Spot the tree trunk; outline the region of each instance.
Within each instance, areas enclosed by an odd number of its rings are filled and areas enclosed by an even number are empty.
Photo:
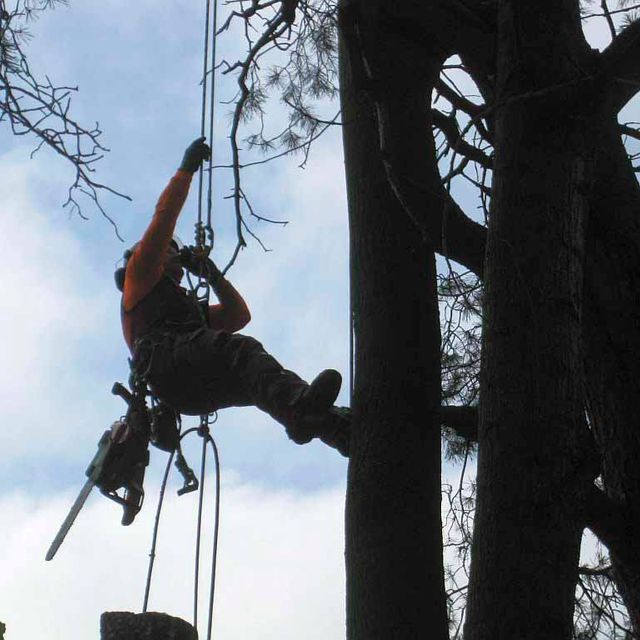
[[[586,144],[589,121],[588,92],[579,86],[581,69],[588,68],[589,56],[581,36],[577,1],[559,0],[524,3],[506,0],[499,5],[498,87],[492,208],[489,223],[485,281],[484,330],[476,512],[465,638],[471,640],[503,638],[562,640],[572,638],[573,606],[586,494],[592,478],[587,456],[589,439],[583,415],[581,331],[584,233],[587,185],[591,174],[592,155]]]
[[[617,512],[623,514],[625,522],[623,535],[603,540],[609,547],[617,583],[627,605],[635,631],[640,635],[640,465],[640,416],[636,407],[640,396],[640,367],[638,363],[640,343],[640,189],[620,137],[615,110],[611,108],[603,117],[598,140],[599,149],[597,178],[593,186],[588,237],[585,285],[585,368],[588,391],[588,406],[593,428],[603,459],[602,471],[606,492]]]
[[[197,640],[198,636],[197,631],[188,623],[179,618],[173,617],[166,614],[153,612],[141,614],[136,614],[129,612],[106,612],[102,614],[100,621],[101,640]]]
[[[440,503],[440,443],[438,411],[440,400],[440,342],[434,255],[416,231],[389,187],[380,154],[374,106],[364,88],[363,77],[357,77],[358,62],[348,58],[344,41],[341,45],[341,91],[345,157],[350,220],[352,267],[351,277],[355,316],[356,353],[353,416],[346,511],[347,631],[349,640],[416,640],[426,638],[444,640],[448,637],[443,572]]]

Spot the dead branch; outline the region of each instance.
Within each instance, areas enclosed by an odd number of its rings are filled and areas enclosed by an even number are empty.
[[[109,151],[101,142],[102,132],[98,123],[91,127],[85,127],[71,116],[71,95],[77,91],[77,87],[57,86],[46,75],[44,80],[39,80],[31,70],[24,47],[29,36],[28,23],[37,17],[39,13],[66,0],[18,0],[11,12],[7,11],[4,1],[0,0],[0,96],[0,122],[6,122],[14,135],[33,137],[37,142],[31,157],[46,147],[73,165],[76,177],[68,189],[67,199],[63,206],[85,219],[80,198],[87,198],[114,227],[116,234],[120,238],[115,222],[106,212],[100,201],[101,194],[105,192],[130,200],[128,196],[94,179],[94,165]]]

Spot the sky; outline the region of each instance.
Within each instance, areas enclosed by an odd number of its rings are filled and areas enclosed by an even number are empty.
[[[127,355],[119,325],[119,294],[113,285],[113,272],[125,248],[138,239],[147,224],[158,195],[179,164],[185,147],[199,134],[200,90],[203,3],[141,0],[136,2],[84,0],[45,14],[34,26],[28,54],[35,73],[49,73],[55,83],[80,86],[72,106],[79,121],[100,123],[109,152],[99,164],[97,177],[132,198],[131,202],[107,195],[102,202],[120,229],[124,244],[97,211],[86,204],[87,222],[61,208],[72,176],[67,165],[46,152],[29,159],[34,140],[12,137],[7,127],[0,128],[0,287],[3,303],[0,325],[5,340],[0,374],[0,398],[4,426],[0,431],[0,542],[0,619],[7,624],[7,640],[97,638],[99,613],[110,610],[140,610],[156,497],[167,454],[153,450],[146,483],[147,501],[132,527],[120,527],[121,507],[92,494],[53,563],[43,562],[46,550],[85,478],[84,472],[102,432],[124,412],[122,401],[109,394],[113,382],[128,379]],[[255,640],[299,638],[337,639],[344,636],[343,520],[346,461],[336,452],[316,442],[300,447],[290,442],[280,426],[254,408],[221,411],[213,430],[222,460],[222,517],[214,629],[218,640],[249,637]],[[254,225],[270,251],[266,254],[255,241],[242,252],[229,277],[247,300],[254,319],[244,331],[258,339],[286,366],[309,380],[327,366],[339,369],[348,381],[349,336],[347,215],[340,133],[336,128],[315,143],[306,168],[298,168],[300,158],[247,169],[244,185],[261,215],[290,221],[287,226]],[[176,497],[179,479],[170,480],[149,608],[191,619],[196,495]],[[235,246],[227,172],[216,173],[215,221],[217,236],[214,257],[223,264]],[[215,159],[223,164],[227,154],[228,106],[220,104],[214,146]],[[197,213],[193,188],[178,225],[178,234],[189,242]],[[221,53],[232,59],[240,43],[233,31],[219,41]],[[198,466],[199,443],[196,437],[184,450],[193,468]],[[220,80],[220,101],[231,97],[230,83]],[[205,518],[210,524],[213,495],[209,490]],[[346,383],[338,402],[348,404]],[[206,552],[202,564],[205,575],[210,562]],[[201,620],[207,595],[203,584]]]
[[[67,165],[46,152],[29,159],[34,140],[13,138],[5,126],[0,131],[0,245],[4,259],[0,267],[3,307],[0,322],[4,336],[0,395],[5,427],[0,432],[4,460],[0,474],[0,619],[7,624],[7,640],[97,637],[101,611],[141,609],[155,502],[167,454],[152,449],[146,482],[147,502],[131,528],[120,526],[121,508],[94,492],[53,562],[43,562],[46,550],[85,479],[84,473],[103,431],[124,412],[123,402],[109,393],[114,380],[127,381],[128,363],[119,323],[119,294],[113,284],[113,272],[125,248],[138,239],[150,219],[157,197],[179,164],[186,146],[199,134],[203,2],[100,2],[88,0],[46,13],[32,28],[29,58],[34,70],[49,73],[55,83],[79,86],[72,105],[78,121],[99,122],[109,154],[99,163],[97,178],[133,198],[104,197],[103,203],[126,242],[120,242],[107,222],[88,203],[84,208],[88,222],[61,209],[72,176]],[[317,441],[301,448],[288,440],[282,427],[254,408],[223,410],[213,429],[222,462],[222,503],[215,637],[294,638],[310,628],[318,639],[344,636],[343,510],[346,460]],[[306,170],[297,168],[301,158],[246,170],[245,187],[260,215],[289,221],[288,226],[253,226],[271,252],[265,253],[255,241],[242,252],[229,277],[249,303],[253,320],[244,332],[260,340],[284,365],[309,380],[326,367],[336,368],[348,379],[348,265],[346,211],[339,130],[318,141]],[[170,478],[150,608],[191,619],[196,494],[177,498],[178,477]],[[224,264],[235,246],[232,205],[223,199],[230,186],[227,172],[220,170],[215,181],[216,259]],[[219,105],[214,157],[220,163],[227,157],[228,105]],[[189,243],[196,218],[196,191],[194,187],[177,227],[179,235]],[[200,443],[197,437],[184,448],[188,461],[197,469]],[[239,39],[220,40],[221,55],[232,56]],[[212,483],[210,479],[205,520],[211,530]],[[230,98],[230,85],[220,81],[220,101]],[[206,578],[200,620],[205,623]],[[208,574],[208,542],[201,569]],[[346,384],[338,402],[349,404]]]

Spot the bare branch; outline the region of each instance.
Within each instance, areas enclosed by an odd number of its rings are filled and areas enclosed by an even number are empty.
[[[623,8],[615,10],[608,10],[608,15],[613,16],[619,14],[631,12],[635,10],[640,8],[640,4],[635,4],[630,6]],[[606,17],[606,13],[590,13],[582,16],[582,20],[585,20],[597,17]]]
[[[476,162],[482,166],[490,169],[494,166],[491,158],[478,148],[467,142],[461,137],[459,128],[454,114],[448,116],[436,109],[432,109],[432,117],[434,126],[438,128],[445,136],[450,147],[469,160]]]
[[[606,19],[612,38],[613,39],[617,38],[617,34],[614,22],[609,8],[606,0],[601,0],[601,6],[603,14]]]
[[[640,130],[632,127],[627,124],[623,125],[619,125],[620,132],[624,135],[628,136],[637,140],[640,140]]]
[[[6,122],[15,136],[33,136],[37,142],[31,157],[43,148],[48,148],[72,164],[75,171],[75,179],[68,191],[67,201],[63,205],[86,220],[79,196],[87,198],[113,226],[119,238],[115,222],[106,213],[100,201],[100,194],[105,192],[130,200],[128,196],[93,179],[93,165],[101,159],[108,150],[100,141],[102,133],[97,122],[94,127],[85,127],[70,115],[71,95],[77,91],[77,87],[57,86],[46,75],[44,81],[39,79],[32,73],[23,46],[29,35],[27,23],[43,11],[57,4],[65,4],[65,0],[17,0],[12,12],[8,12],[4,2],[0,0],[0,97],[0,122]]]
[[[603,567],[593,567],[583,566],[579,567],[579,574],[583,576],[602,576],[611,577],[612,573],[612,569],[611,564]]]
[[[252,0],[250,4],[240,3],[240,10],[232,12],[218,32],[226,31],[234,19],[243,21],[247,51],[243,59],[233,62],[223,60],[220,64],[224,74],[235,73],[237,77],[238,92],[234,98],[230,133],[231,163],[225,167],[232,169],[233,179],[232,199],[234,203],[237,245],[232,258],[225,270],[231,267],[241,248],[245,246],[244,232],[255,238],[244,218],[246,212],[257,220],[275,222],[258,214],[251,206],[241,184],[242,169],[265,163],[293,152],[303,152],[302,166],[306,162],[312,142],[331,126],[337,124],[337,114],[332,120],[317,116],[307,98],[333,97],[338,89],[334,83],[335,69],[335,8],[332,3],[319,0],[313,3],[295,0]],[[273,91],[281,93],[281,100],[290,110],[289,123],[276,135],[265,134],[265,115],[263,106]],[[279,147],[286,149],[263,160],[242,163],[241,158],[240,129],[254,119],[259,121],[259,130],[245,137],[250,146],[268,152]],[[263,62],[272,53],[288,55],[288,62],[269,68]],[[300,25],[293,28],[297,13],[301,15]],[[315,52],[315,60],[310,54],[310,48]]]

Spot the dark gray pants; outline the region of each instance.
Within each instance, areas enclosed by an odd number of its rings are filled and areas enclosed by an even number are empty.
[[[135,370],[145,378],[154,394],[181,413],[189,415],[199,415],[227,407],[255,405],[281,422],[286,419],[289,407],[297,400],[307,387],[307,383],[294,373],[283,368],[278,361],[265,351],[261,343],[249,336],[205,329],[201,329],[187,333],[165,333],[146,337],[137,344],[133,362]]]

